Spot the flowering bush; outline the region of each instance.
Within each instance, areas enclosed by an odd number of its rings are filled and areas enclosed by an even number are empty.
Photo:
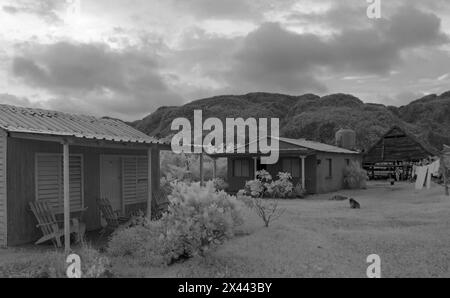
[[[109,244],[108,252],[115,256],[130,256],[137,258],[148,264],[157,265],[167,265],[181,259],[203,254],[208,250],[221,243],[225,240],[234,236],[235,228],[243,222],[240,212],[240,202],[233,196],[229,195],[222,191],[217,192],[211,180],[202,188],[199,183],[188,184],[181,182],[172,182],[172,193],[169,197],[171,204],[168,211],[160,220],[147,223],[143,226],[138,226],[120,231],[114,234]]]
[[[254,198],[268,197],[271,198],[291,198],[296,197],[294,190],[295,190],[292,181],[292,177],[290,173],[285,173],[281,172],[277,175],[278,179],[276,180],[272,180],[272,177],[267,171],[263,170],[256,173],[257,179],[253,180],[247,181],[245,186],[241,193],[241,194],[253,197]]]
[[[291,182],[292,178],[291,174],[289,173],[281,173],[281,171],[278,175],[279,179],[271,183],[273,183],[272,189],[273,188],[274,189],[273,194],[274,197],[285,198],[286,198],[291,194],[293,193],[293,183]]]

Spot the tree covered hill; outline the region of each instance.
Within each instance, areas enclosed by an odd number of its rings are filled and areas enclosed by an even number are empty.
[[[414,101],[407,105],[398,107],[366,103],[351,95],[345,94],[334,94],[321,97],[313,94],[307,94],[299,96],[265,93],[251,93],[244,95],[226,95],[197,100],[178,107],[163,107],[141,120],[133,122],[133,126],[150,135],[161,137],[170,137],[174,132],[170,130],[172,120],[178,117],[185,117],[193,121],[194,110],[203,110],[203,119],[210,117],[217,117],[221,119],[241,117],[245,119],[250,117],[259,118],[271,118],[275,117],[280,119],[280,135],[293,138],[305,138],[330,144],[334,143],[335,132],[341,128],[350,128],[355,130],[357,134],[357,143],[360,149],[367,149],[393,125],[401,126],[436,149],[440,150],[443,144],[450,144],[450,91],[439,95],[429,95]]]

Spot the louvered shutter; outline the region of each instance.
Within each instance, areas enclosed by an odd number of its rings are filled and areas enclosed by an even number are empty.
[[[148,194],[147,190],[148,184],[148,165],[147,158],[145,157],[138,157],[137,160],[137,200],[141,202],[146,201]]]
[[[37,200],[47,200],[52,208],[60,213],[63,209],[63,198],[64,194],[63,187],[63,158],[61,154],[38,154],[36,157],[36,196]],[[81,155],[70,155],[69,160],[69,182],[70,206],[71,210],[78,210],[83,208],[83,160]]]
[[[61,191],[61,177],[60,173],[61,163],[61,159],[60,155],[50,155],[44,154],[42,155],[37,155],[36,158],[36,184],[36,194],[37,200],[46,200],[53,209],[57,210],[62,209],[61,200],[60,201]]]
[[[75,156],[69,156],[69,179],[70,201],[70,206],[71,210],[75,210],[83,208],[83,183],[82,178],[83,180],[82,169],[82,156],[77,155]],[[63,170],[60,172],[63,173]]]
[[[145,157],[128,156],[122,158],[122,174],[123,180],[122,193],[122,197],[125,205],[130,204],[138,203],[146,201],[147,197],[147,183],[148,179],[147,158]]]

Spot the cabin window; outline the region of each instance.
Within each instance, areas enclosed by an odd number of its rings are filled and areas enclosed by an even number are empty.
[[[286,158],[282,159],[282,171],[285,172],[290,173],[293,178],[299,178],[300,176],[300,159],[298,158]]]
[[[327,159],[328,173],[327,178],[332,178],[332,159]]]
[[[50,206],[51,207],[58,212],[63,212],[64,205],[63,172],[63,154],[40,154],[36,154],[35,180],[36,194],[36,200],[47,200]],[[83,176],[83,155],[69,155],[69,178],[70,206],[71,210],[79,210],[84,207],[83,196],[84,198],[83,189],[84,185]]]
[[[243,159],[237,159],[233,161],[233,176],[236,177],[249,177],[250,175],[250,165],[249,160]]]

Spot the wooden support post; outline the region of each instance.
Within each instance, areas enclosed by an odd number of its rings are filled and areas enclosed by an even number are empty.
[[[151,147],[147,149],[147,153],[148,165],[147,163],[148,171],[148,176],[147,181],[148,179],[147,185],[148,183],[147,196],[147,217],[151,220],[152,211],[153,187],[152,178],[153,180],[152,173],[152,149]]]
[[[204,158],[203,153],[200,153],[200,185],[203,186],[204,186]]]
[[[305,164],[306,156],[300,156],[301,160],[301,182],[303,190],[307,189],[306,188],[305,177]]]
[[[63,143],[63,183],[64,205],[64,240],[65,252],[67,255],[70,251],[70,195],[69,164],[69,143]]]
[[[258,174],[256,174],[258,170],[257,169],[257,163],[258,157],[253,157],[254,167],[254,179],[258,178],[255,176]]]
[[[213,178],[216,179],[217,177],[217,158],[213,158]]]

